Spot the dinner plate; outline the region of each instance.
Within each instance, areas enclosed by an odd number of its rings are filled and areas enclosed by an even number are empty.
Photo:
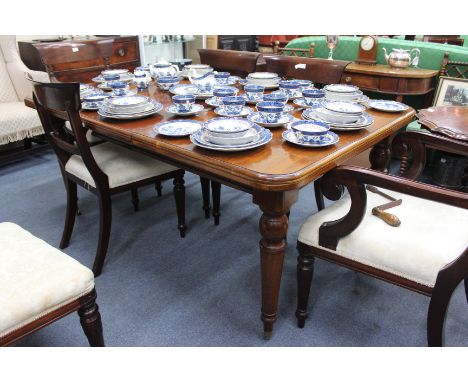
[[[253,112],[252,108],[245,106],[242,109],[240,113],[235,115],[227,113],[224,106],[221,106],[214,109],[214,113],[220,116],[225,117],[243,117],[247,116],[251,113]]]
[[[247,133],[240,137],[232,137],[228,136],[226,137],[214,136],[208,133],[204,135],[209,142],[216,145],[227,146],[243,145],[258,142],[261,138],[259,133],[256,129],[252,128],[246,132]]]
[[[197,95],[199,92],[198,88],[195,85],[191,84],[177,84],[170,87],[169,92],[175,95],[185,95],[189,94],[193,95]]]
[[[134,76],[132,74],[128,73],[125,74],[119,76],[118,82],[119,81],[130,82],[134,80]],[[91,79],[93,80],[91,81],[98,83],[104,83],[108,81],[104,79],[104,76],[100,75]]]
[[[324,90],[327,91],[335,93],[354,93],[360,90],[357,86],[342,84],[329,84],[324,87]]]
[[[291,143],[304,147],[314,148],[318,148],[327,147],[336,144],[339,140],[338,135],[332,132],[328,132],[321,140],[316,142],[304,141],[299,140],[296,135],[294,131],[290,129],[283,131],[282,136],[285,140]]]
[[[154,127],[154,131],[159,134],[167,136],[176,137],[188,136],[194,133],[202,128],[202,122],[194,120],[186,119],[180,120],[172,120],[165,122],[161,123]]]
[[[314,105],[310,105],[306,104],[304,96],[300,98],[294,99],[293,102],[295,105],[301,108],[311,108],[319,106],[321,106],[321,102],[318,100],[323,100],[323,98],[317,98],[317,103],[316,101]]]
[[[387,112],[399,112],[407,110],[410,107],[405,104],[396,101],[386,100],[372,100],[368,102],[369,106],[377,110]]]
[[[315,113],[315,109],[310,108],[303,111],[302,116],[304,119],[315,120],[321,121],[327,123],[332,129],[340,131],[344,131],[359,130],[364,128],[372,124],[374,120],[372,116],[365,112],[361,115],[357,121],[353,123],[345,124],[335,123],[329,122],[321,118]]]
[[[170,113],[175,114],[181,116],[189,116],[194,115],[201,112],[205,110],[203,106],[198,104],[193,104],[190,110],[188,111],[181,112],[177,109],[176,105],[173,105],[166,107],[166,111]]]
[[[163,107],[161,103],[154,101],[153,100],[151,109],[149,106],[148,109],[143,112],[134,113],[130,114],[119,114],[111,113],[103,107],[98,110],[98,114],[103,117],[117,119],[128,120],[141,118],[155,114],[162,110]]]
[[[291,114],[285,113],[281,117],[278,122],[272,123],[265,122],[261,117],[261,116],[260,112],[255,112],[248,115],[247,118],[250,121],[264,127],[278,127],[286,125],[291,122],[295,120],[295,119]]]
[[[251,127],[244,131],[242,135],[238,136],[233,136],[233,134],[216,134],[204,128],[200,131],[201,134],[199,138],[202,140],[205,145],[229,147],[230,148],[238,148],[255,144],[262,139],[263,139],[268,130],[256,124],[250,123]],[[232,139],[241,138],[247,135],[250,135],[254,133],[257,134],[254,141],[245,143],[237,143],[227,144],[225,139]],[[221,138],[223,144],[214,143],[209,140],[213,138]]]
[[[240,77],[236,76],[230,76],[227,81],[226,83],[219,83],[217,82],[216,86],[226,86],[235,85],[240,79]]]

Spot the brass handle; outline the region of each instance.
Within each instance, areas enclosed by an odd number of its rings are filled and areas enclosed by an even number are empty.
[[[401,222],[398,217],[390,213],[386,212],[382,210],[375,206],[372,210],[372,214],[380,218],[385,222],[391,226],[396,227],[400,226]]]
[[[352,77],[348,76],[346,78],[345,76],[345,81],[346,83],[350,83],[352,81]]]
[[[125,49],[121,48],[120,49],[119,48],[117,52],[118,54],[118,55],[122,57],[125,56]]]

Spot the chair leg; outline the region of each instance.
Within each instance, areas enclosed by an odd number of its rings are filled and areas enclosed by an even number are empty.
[[[185,236],[187,227],[185,223],[185,196],[184,175],[183,173],[180,175],[176,175],[174,178],[174,191],[173,189],[175,200],[178,219],[178,227],[181,237],[184,238]]]
[[[77,216],[77,184],[70,180],[65,180],[67,195],[67,201],[66,214],[64,228],[61,240],[59,247],[61,249],[68,247],[71,236],[73,230],[76,214]]]
[[[132,203],[134,207],[134,210],[135,212],[139,210],[139,203],[138,190],[136,187],[135,189],[131,189]]]
[[[157,196],[160,197],[162,196],[162,183],[159,181],[158,180],[155,184],[155,188],[157,192]]]
[[[220,217],[220,208],[221,188],[221,184],[217,182],[213,181],[211,181],[211,187],[213,202],[213,210],[212,215],[213,213],[214,221],[215,225],[219,225]]]
[[[202,177],[200,177],[200,181],[202,190],[203,204],[203,209],[205,214],[205,218],[209,220],[211,210],[210,201],[210,180],[206,178]]]
[[[91,347],[102,347],[106,345],[104,343],[103,332],[101,317],[99,311],[98,305],[96,303],[96,294],[95,290],[88,295],[89,300],[82,305],[78,311],[79,316],[81,325]]]
[[[464,280],[465,294],[467,302],[468,304],[468,278],[467,276]]]
[[[297,270],[298,305],[295,314],[297,318],[297,324],[299,328],[303,328],[305,324],[305,321],[308,315],[307,307],[314,270],[314,264],[315,258],[311,255],[307,253],[299,251]]]
[[[314,181],[314,188],[316,203],[319,212],[325,208],[324,199],[323,195],[320,188],[320,178]]]
[[[105,258],[107,253],[109,242],[111,228],[112,214],[112,207],[110,195],[109,193],[104,194],[99,194],[100,220],[100,225],[98,245],[95,259],[93,267],[93,271],[96,278],[98,276],[101,274]]]

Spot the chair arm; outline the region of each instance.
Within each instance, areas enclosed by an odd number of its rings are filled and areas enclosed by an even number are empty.
[[[364,185],[369,184],[421,198],[438,202],[466,209],[468,209],[468,194],[426,184],[418,182],[397,176],[389,175],[376,171],[359,167],[347,166],[340,166],[324,175],[321,181],[321,186],[323,194],[329,199],[334,200],[338,200],[342,196],[343,187],[347,187],[351,200],[351,204],[350,211],[342,218],[335,221],[327,222],[323,223],[319,230],[319,245],[335,250],[339,239],[353,232],[360,224],[366,212],[367,195]]]
[[[403,153],[400,168],[400,175],[411,179],[415,179],[423,172],[426,162],[426,148],[430,148],[461,155],[468,155],[468,143],[448,137],[440,135],[432,134],[429,132],[411,131],[401,133],[396,136],[393,142],[393,147],[399,149]],[[409,150],[413,155],[413,161],[410,167],[408,169],[408,160]]]

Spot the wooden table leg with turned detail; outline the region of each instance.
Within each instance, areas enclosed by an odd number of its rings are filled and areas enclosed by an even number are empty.
[[[392,153],[391,150],[391,146],[394,136],[395,135],[391,135],[378,143],[374,145],[370,152],[369,156],[369,160],[371,164],[371,168],[374,170],[380,171],[384,173],[388,173],[388,169],[390,162]]]
[[[262,212],[259,225],[260,233],[262,237],[260,241],[262,297],[261,320],[262,318],[264,329],[264,339],[270,339],[272,332],[274,323],[276,322],[280,287],[283,264],[286,247],[286,238],[288,227],[288,214],[291,207],[297,200],[299,190],[276,192],[254,191],[253,196],[253,202],[259,206]]]

